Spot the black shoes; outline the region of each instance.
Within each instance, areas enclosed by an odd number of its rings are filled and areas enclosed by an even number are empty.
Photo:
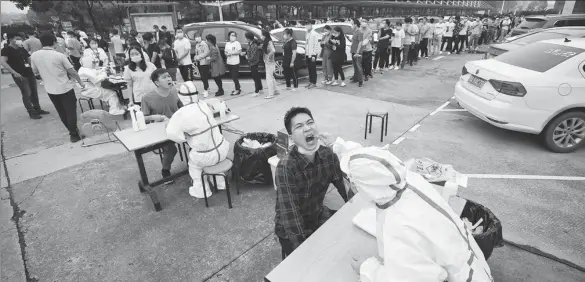
[[[50,114],[50,112],[42,110],[43,109],[38,109],[40,110],[35,110],[36,113],[40,115],[46,115]]]
[[[36,112],[29,112],[29,117],[32,119],[41,119],[42,117]]]
[[[234,90],[233,92],[232,90],[231,96],[240,95],[241,94],[241,90]]]
[[[171,174],[169,170],[162,169],[161,173],[163,178],[166,178],[171,176]],[[165,184],[170,184],[174,182],[174,180],[167,180],[169,181],[165,181],[164,184],[167,185]]]
[[[219,91],[218,92],[217,91],[215,95],[216,97],[219,96],[223,96],[224,94],[224,92],[223,91]]]
[[[81,140],[81,137],[78,135],[71,135],[70,137],[70,141],[73,143],[75,143]]]

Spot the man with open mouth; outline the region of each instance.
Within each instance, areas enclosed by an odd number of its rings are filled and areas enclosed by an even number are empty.
[[[348,198],[338,158],[330,147],[322,145],[318,129],[309,108],[293,107],[285,115],[284,121],[288,134],[292,136],[294,145],[288,155],[280,161],[276,169],[275,179],[277,187],[275,226],[275,233],[279,238],[282,249],[282,255],[283,259],[292,253],[295,249],[324,223],[335,212],[322,204],[330,183],[334,184],[344,201],[347,202]]]

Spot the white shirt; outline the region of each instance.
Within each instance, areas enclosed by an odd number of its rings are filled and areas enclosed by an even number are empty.
[[[235,42],[228,42],[226,43],[224,51],[227,57],[226,61],[228,65],[239,65],[240,63],[240,54],[242,50],[241,44],[237,41],[233,41]]]
[[[447,37],[451,37],[453,36],[453,32],[455,25],[455,23],[449,22],[445,24],[445,31],[443,35],[443,36]]]
[[[463,27],[460,32],[459,35],[467,35],[467,32],[470,25],[470,23],[471,22],[467,21],[463,24]]]
[[[403,29],[401,28],[400,30],[394,29],[393,31],[394,35],[391,40],[391,47],[399,48],[403,46],[402,42],[405,37],[405,33]]]
[[[313,29],[311,31],[306,33],[306,56],[312,57],[313,56],[318,56],[320,53],[321,49],[319,40],[321,39],[321,35],[318,33]]]
[[[73,67],[66,55],[63,54],[49,47],[42,47],[44,48],[35,52],[31,55],[31,66],[34,73],[39,73],[44,83],[44,87],[47,93],[55,95],[64,94],[73,89],[73,84],[70,80],[66,69],[73,69]]]
[[[443,36],[446,30],[446,24],[444,23],[438,23],[434,25],[436,26],[435,27],[434,34],[438,36]]]
[[[155,89],[155,85],[150,78],[150,76],[155,69],[156,71],[156,66],[150,62],[146,62],[146,71],[142,71],[137,65],[136,71],[131,71],[128,66],[125,67],[124,74],[124,78],[127,82],[132,83],[132,91],[134,98],[134,102],[141,102],[143,97],[147,94]]]
[[[190,40],[184,37],[181,39],[176,39],[174,42],[174,49],[176,53],[178,58],[182,57],[184,54],[188,54],[179,62],[179,65],[190,65],[192,64],[191,55],[190,57],[191,44]]]

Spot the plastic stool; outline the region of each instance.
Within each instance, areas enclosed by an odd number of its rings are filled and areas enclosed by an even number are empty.
[[[388,112],[368,112],[366,116],[366,123],[364,135],[364,139],[367,139],[367,134],[372,132],[372,118],[375,117],[379,118],[382,120],[381,131],[381,138],[380,142],[384,142],[383,141],[384,136],[387,136],[388,118]],[[368,125],[368,118],[369,120],[369,128]]]
[[[208,202],[206,190],[205,177],[208,176],[212,176],[215,190],[217,191],[217,182],[216,177],[219,176],[223,177],[225,182],[228,202],[229,208],[230,210],[232,207],[231,198],[229,184],[227,174],[232,168],[233,164],[231,160],[227,158],[217,164],[212,166],[204,167],[201,175],[201,179],[203,188],[206,207],[209,207]],[[239,194],[239,190],[237,186],[237,182],[235,182],[236,188]]]

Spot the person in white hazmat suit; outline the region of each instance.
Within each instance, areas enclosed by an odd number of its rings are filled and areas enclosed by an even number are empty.
[[[201,174],[204,167],[215,165],[222,161],[227,157],[230,145],[228,141],[222,136],[212,111],[205,101],[199,101],[197,90],[193,82],[188,81],[178,87],[178,91],[184,106],[174,113],[168,123],[166,129],[167,137],[171,140],[177,143],[187,142],[191,149],[188,162],[189,170],[193,183],[189,190],[190,195],[197,198],[204,198],[204,193],[202,183]],[[217,180],[217,185],[219,190],[225,190],[225,182],[220,176]],[[206,185],[206,194],[208,197],[212,195],[210,185]]]
[[[101,82],[105,80],[108,76],[105,69],[99,67],[94,60],[94,58],[89,56],[85,56],[80,59],[81,67],[78,72],[79,75],[82,81],[87,81],[86,86],[81,92],[81,95],[88,98],[99,99],[108,103],[109,107],[109,113],[113,115],[121,115],[125,113],[125,111],[118,98],[115,91],[101,87]]]
[[[398,281],[421,282],[450,282],[493,281],[489,267],[481,250],[463,222],[437,190],[419,174],[407,170],[403,162],[385,148],[373,147],[364,148],[355,142],[345,142],[340,138],[334,139],[325,133],[323,139],[336,141],[332,142],[334,153],[339,154],[341,170],[348,175],[354,187],[361,194],[373,202],[376,207],[377,219],[376,235],[378,246],[378,255],[374,257],[353,258],[352,263],[362,282],[393,282]]]

